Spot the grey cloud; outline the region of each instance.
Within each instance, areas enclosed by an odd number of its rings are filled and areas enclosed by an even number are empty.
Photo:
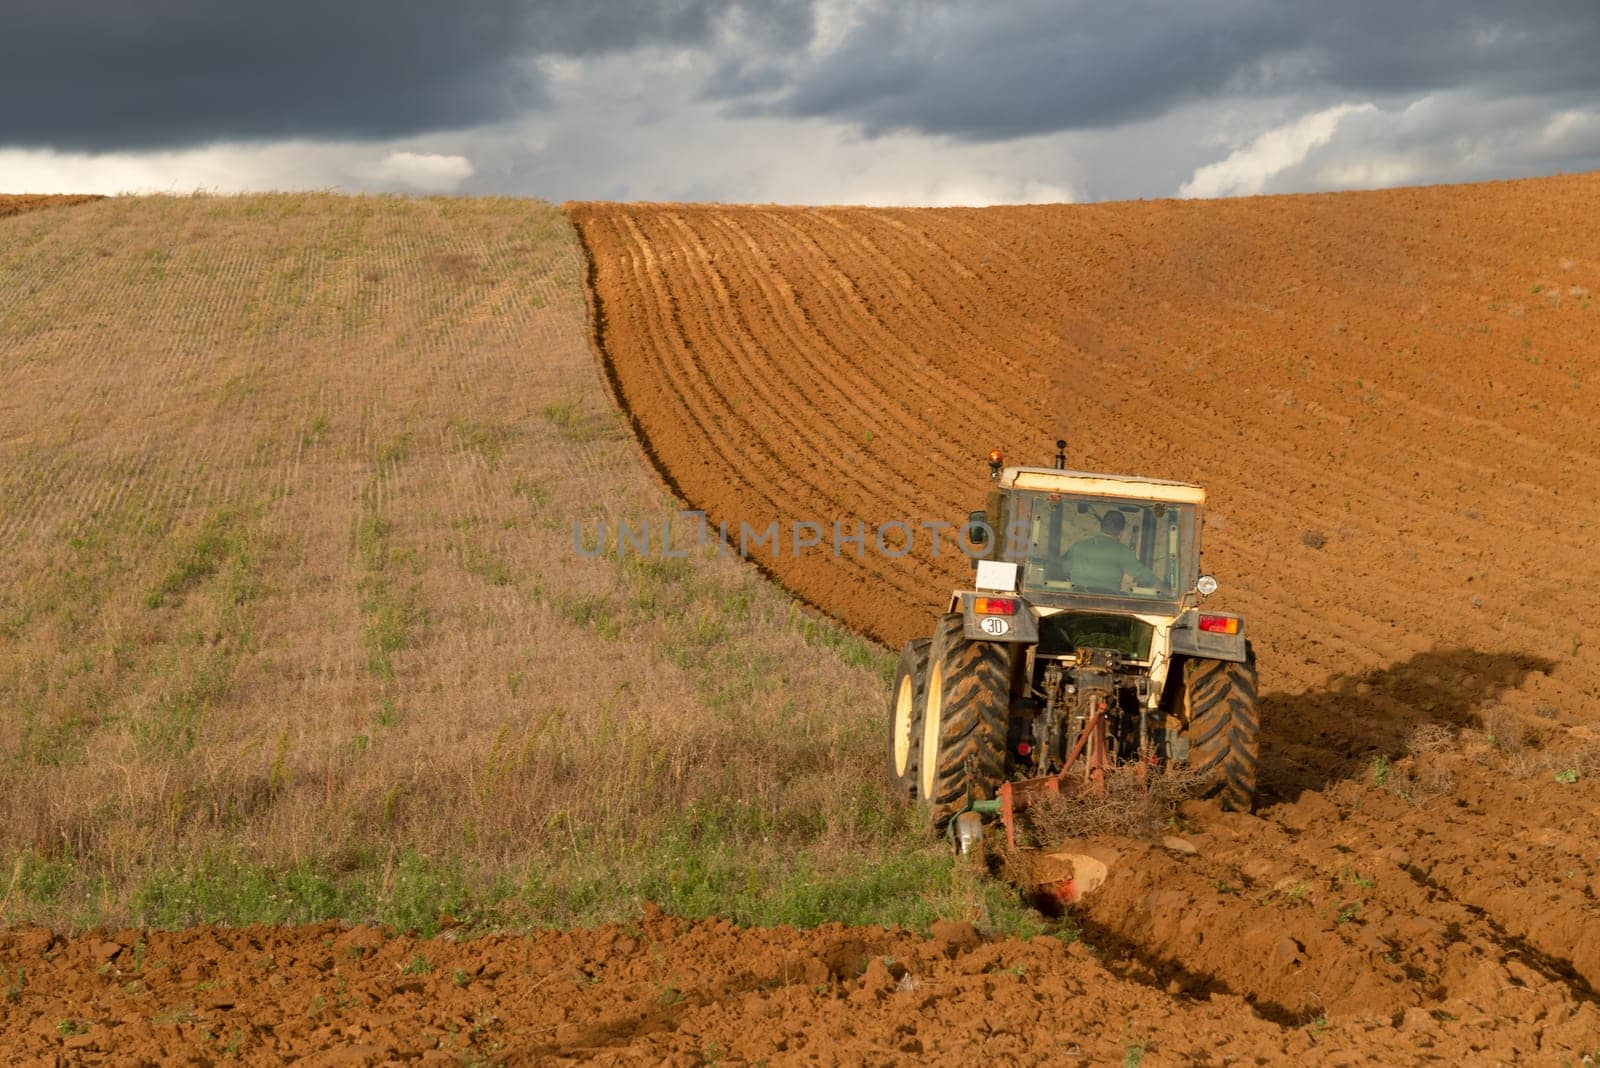
[[[525,113],[548,102],[535,58],[549,55],[588,56],[649,45],[705,44],[713,38],[720,20],[733,19],[757,40],[778,42],[809,34],[809,7],[794,0],[756,7],[733,0],[473,0],[462,5],[429,0],[283,0],[249,4],[209,0],[8,0],[0,24],[0,98],[10,102],[0,117],[0,144],[94,151],[182,146],[212,141],[287,138],[374,140],[477,125]]]
[[[1308,151],[1305,158],[1272,174],[1262,186],[1262,192],[1289,192],[1532,176],[1564,169],[1591,169],[1600,164],[1600,98],[1511,97],[1487,102],[1469,93],[1431,94],[1396,112],[1368,109],[1342,120],[1332,138]]]
[[[321,184],[405,188],[388,159],[460,154],[472,174],[461,189],[563,196],[942,202],[1169,195],[1200,169],[1226,160],[1257,137],[1339,104],[1376,105],[1342,121],[1333,140],[1261,179],[1267,188],[1319,188],[1539,172],[1595,161],[1600,84],[1600,5],[1593,0],[1535,0],[1515,6],[1478,0],[1343,0],[829,0],[474,0],[457,6],[410,0],[283,0],[269,5],[207,0],[0,0],[0,146],[63,150],[59,165],[11,152],[0,181],[85,165],[76,155],[124,151],[139,185],[172,183],[145,149],[181,149],[233,141],[180,172],[209,187]],[[256,169],[235,181],[229,165]]]
[[[878,6],[828,55],[793,72],[782,90],[753,97],[771,82],[730,76],[706,89],[738,110],[855,122],[871,135],[900,129],[980,141],[1106,127],[1163,114],[1187,102],[1212,97],[1321,92],[1404,94],[1471,86],[1485,92],[1556,92],[1600,86],[1600,7],[1591,0],[1541,0],[1514,6],[1488,0],[1419,0],[1404,4],[1366,0],[1328,3],[1240,0],[1175,3],[1157,0],[1051,2],[1047,0],[951,0]]]

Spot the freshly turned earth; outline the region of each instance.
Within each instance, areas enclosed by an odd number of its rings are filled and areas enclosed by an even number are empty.
[[[0,218],[53,207],[66,207],[103,198],[95,195],[81,195],[59,194],[48,195],[30,194],[0,194]]]
[[[26,963],[26,996],[0,1017],[0,1037],[16,1060],[120,1064],[210,1063],[231,1055],[246,1063],[380,1064],[417,1058],[426,1063],[547,1063],[589,1058],[648,1063],[825,1063],[1120,1062],[1138,1048],[1154,1063],[1261,1062],[1311,1054],[1328,1063],[1377,1058],[1389,1064],[1471,1056],[1515,1060],[1586,1048],[1600,1024],[1594,1004],[1575,1004],[1533,968],[1464,963],[1454,996],[1422,1009],[1399,1001],[1308,1020],[1270,1020],[1237,993],[1174,996],[1187,980],[1109,971],[1090,949],[1049,938],[986,944],[963,925],[939,925],[932,939],[873,928],[740,929],[724,921],[690,923],[648,910],[634,926],[520,936],[417,939],[370,927],[197,928],[176,932],[89,932],[64,940],[36,928],[0,933],[0,959],[10,974]],[[1516,998],[1516,1021],[1502,1018],[1505,998]]]
[[[1498,1036],[1540,1034],[1538,1049],[1590,1050],[1562,1022],[1592,1012],[1600,979],[1594,712],[1600,682],[1600,633],[1592,611],[1600,442],[1600,175],[1479,185],[1237,200],[927,210],[569,204],[589,256],[597,344],[651,461],[686,502],[729,524],[955,520],[983,502],[986,451],[999,444],[1013,463],[1049,464],[1055,437],[1066,437],[1071,466],[1199,482],[1209,487],[1204,564],[1223,584],[1215,604],[1242,613],[1261,660],[1265,769],[1256,817],[1197,812],[1198,856],[1136,849],[1083,908],[1086,935],[1121,975],[1177,996],[1225,990],[1248,999],[1258,1019],[1294,1033],[1314,1022],[1380,1021],[1390,1049],[1423,1050],[1435,1028],[1477,1020]],[[932,559],[925,541],[906,558],[785,552],[759,562],[801,598],[892,645],[927,632],[940,602],[971,573],[958,555]],[[1390,781],[1391,767],[1437,784],[1432,790]]]

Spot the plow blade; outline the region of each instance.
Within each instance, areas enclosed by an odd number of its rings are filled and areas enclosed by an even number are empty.
[[[1070,842],[1033,857],[1029,866],[1031,873],[1030,885],[1024,888],[1036,907],[1049,914],[1059,914],[1065,907],[1075,904],[1105,882],[1117,858],[1117,850],[1087,842]]]

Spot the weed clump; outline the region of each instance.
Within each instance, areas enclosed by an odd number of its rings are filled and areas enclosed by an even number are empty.
[[[1046,846],[1068,839],[1114,836],[1154,840],[1171,829],[1181,803],[1202,795],[1207,782],[1198,770],[1186,765],[1172,765],[1149,775],[1142,784],[1134,774],[1109,775],[1103,797],[1091,794],[1053,797],[1032,804],[1019,818],[1031,841]]]
[[[1451,793],[1455,786],[1455,778],[1446,756],[1458,746],[1457,734],[1440,724],[1422,724],[1413,729],[1407,741],[1405,755],[1392,761],[1382,754],[1372,760],[1369,776],[1371,784],[1415,806],[1420,806],[1433,799]]]

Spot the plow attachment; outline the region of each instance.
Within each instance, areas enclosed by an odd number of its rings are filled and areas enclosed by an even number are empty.
[[[1082,795],[1104,797],[1108,775],[1133,775],[1141,784],[1145,781],[1151,762],[1145,759],[1125,764],[1114,764],[1110,758],[1105,722],[1110,698],[1102,697],[1096,701],[1093,711],[1058,773],[1034,778],[1003,783],[997,790],[989,811],[999,815],[1006,832],[1008,849],[1016,850],[1015,830],[1016,816],[1041,799]]]
[[[1106,704],[1101,702],[1088,720],[1058,773],[1001,784],[992,800],[974,800],[949,823],[950,836],[961,854],[974,853],[982,849],[984,816],[998,816],[1006,834],[1007,850],[1017,854],[1016,816],[1041,800],[1071,796],[1105,796],[1108,776],[1131,776],[1141,783],[1145,782],[1151,762],[1144,760],[1115,766],[1110,760],[1104,721]],[[1030,851],[1019,869],[1025,873],[1023,891],[1045,912],[1058,912],[1103,884],[1118,855],[1115,850],[1088,842],[1063,842],[1048,850]]]

